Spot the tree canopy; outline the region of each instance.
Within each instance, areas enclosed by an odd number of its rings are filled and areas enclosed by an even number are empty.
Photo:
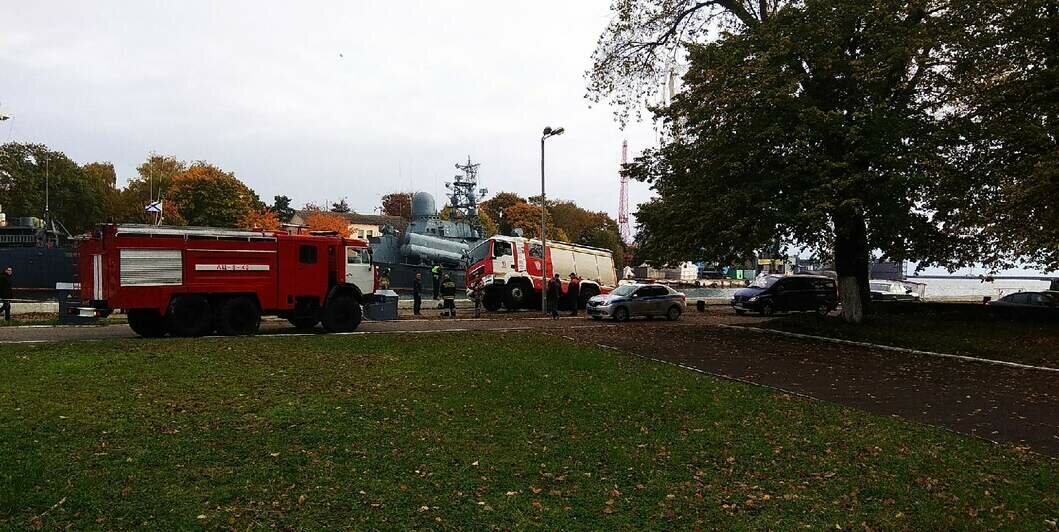
[[[33,216],[43,218],[45,214],[46,195],[51,217],[61,223],[71,232],[78,233],[103,219],[107,202],[108,191],[107,178],[104,169],[97,167],[88,172],[61,152],[52,150],[41,144],[8,143],[0,147],[0,203],[9,217]]]
[[[256,194],[232,174],[207,163],[197,162],[172,178],[167,194],[179,213],[189,225],[205,226],[236,227],[248,212],[259,211],[262,207]]]
[[[397,216],[407,220],[411,220],[411,201],[413,194],[412,192],[392,192],[381,197],[381,206],[383,214],[390,216]]]
[[[686,49],[688,64],[681,91],[669,106],[654,109],[669,136],[662,147],[645,152],[628,170],[633,177],[650,183],[658,196],[638,208],[640,254],[660,263],[684,260],[731,261],[749,258],[757,250],[781,243],[823,250],[835,258],[846,319],[859,322],[867,300],[868,262],[873,251],[890,258],[954,267],[982,260],[981,222],[963,211],[981,184],[968,176],[956,155],[968,149],[960,130],[972,118],[957,97],[968,76],[958,76],[954,64],[974,61],[982,43],[967,36],[975,25],[1006,24],[1019,2],[930,2],[912,4],[890,0],[867,2],[686,2],[618,0],[614,5],[616,20],[603,32],[588,86],[592,97],[630,106],[630,94],[647,94],[645,81],[662,71],[663,56]],[[654,69],[636,69],[634,65],[651,63]],[[711,22],[724,31],[711,32]]]
[[[339,214],[320,210],[315,210],[310,213],[305,220],[305,224],[310,230],[317,231],[334,231],[344,237],[350,237],[348,221]]]
[[[274,196],[273,204],[269,208],[270,211],[274,212],[281,223],[289,223],[296,211],[291,206],[292,200],[290,197],[283,195]]]

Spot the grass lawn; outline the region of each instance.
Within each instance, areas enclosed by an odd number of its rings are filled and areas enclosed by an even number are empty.
[[[502,528],[736,528],[856,527],[909,529],[1050,528],[1059,516],[1059,465],[1056,461],[927,427],[820,402],[799,399],[557,339],[494,333],[488,334],[334,336],[177,340],[132,340],[20,346],[0,354],[0,528],[193,528],[197,527]]]
[[[1021,322],[990,318],[984,315],[976,317],[958,313],[925,313],[881,314],[872,316],[870,321],[861,325],[847,324],[837,317],[822,319],[815,315],[793,314],[768,321],[761,326],[792,332],[953,354],[965,355],[1059,368],[1059,323]]]

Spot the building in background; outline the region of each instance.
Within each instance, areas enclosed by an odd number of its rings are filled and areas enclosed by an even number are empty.
[[[347,221],[350,236],[363,239],[368,239],[382,236],[384,228],[388,226],[398,231],[403,231],[408,222],[402,218],[394,216],[356,213],[340,213],[330,212],[330,214],[342,217]],[[315,211],[296,211],[290,222],[297,225],[304,225],[307,219]]]

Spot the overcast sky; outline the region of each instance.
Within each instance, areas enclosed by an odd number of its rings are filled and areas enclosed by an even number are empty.
[[[80,162],[111,161],[122,184],[151,151],[189,160],[206,160],[236,174],[268,201],[277,193],[291,196],[297,205],[345,197],[358,212],[372,212],[383,194],[398,190],[426,190],[439,196],[456,163],[471,158],[481,164],[481,185],[493,192],[507,190],[527,195],[539,193],[539,138],[543,126],[565,126],[567,134],[548,141],[548,193],[591,209],[617,214],[621,140],[628,138],[632,155],[656,139],[650,124],[638,124],[622,132],[605,106],[588,107],[583,76],[597,37],[609,18],[609,0],[510,2],[395,2],[391,1],[317,2],[23,2],[0,0],[0,111],[14,118],[0,124],[0,141],[44,143]],[[645,185],[632,184],[631,209],[650,195]]]

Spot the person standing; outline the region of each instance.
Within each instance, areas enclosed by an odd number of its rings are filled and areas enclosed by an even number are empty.
[[[558,307],[559,299],[562,295],[561,288],[561,280],[559,274],[556,273],[549,282],[547,287],[548,293],[548,310],[553,319],[559,319]]]
[[[480,279],[475,281],[472,286],[472,294],[474,305],[474,318],[480,318],[483,292],[483,284]]]
[[[5,321],[11,321],[11,305],[9,300],[13,298],[13,292],[11,280],[13,273],[12,267],[7,266],[0,275],[0,309],[5,315]]]
[[[455,318],[456,310],[455,306],[456,284],[449,274],[445,274],[443,282],[441,284],[441,291],[443,299],[443,308],[451,318]]]
[[[415,276],[413,287],[413,312],[414,316],[421,316],[422,296],[421,294],[422,290],[422,274],[418,271]]]
[[[567,291],[567,296],[571,310],[572,308],[571,316],[577,316],[580,303],[580,279],[573,273],[571,273]]]
[[[433,299],[438,301],[439,297],[439,293],[442,277],[442,272],[440,264],[435,264],[431,269],[432,281]]]

